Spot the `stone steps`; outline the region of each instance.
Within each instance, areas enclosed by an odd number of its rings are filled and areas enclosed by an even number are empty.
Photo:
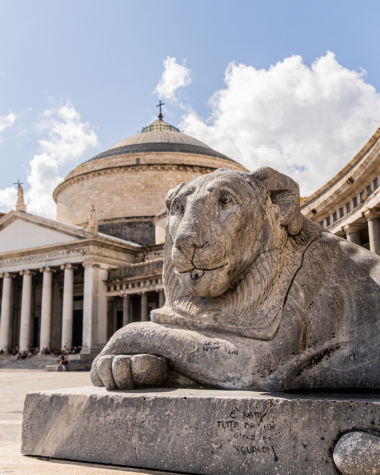
[[[20,369],[41,370],[45,370],[47,365],[51,366],[57,364],[58,357],[46,356],[37,356],[39,355],[23,360],[18,360],[12,356],[0,356],[0,369]]]

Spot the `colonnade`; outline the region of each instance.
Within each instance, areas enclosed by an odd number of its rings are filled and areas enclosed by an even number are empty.
[[[85,266],[84,303],[90,310],[90,314],[84,317],[83,332],[83,346],[90,348],[96,348],[96,342],[94,338],[92,320],[94,314],[97,318],[98,304],[97,298],[101,294],[98,279],[106,280],[107,276],[107,270],[99,268],[98,264],[92,263]],[[72,348],[74,288],[74,271],[77,267],[69,263],[59,266],[64,272],[62,319],[61,347]],[[39,348],[51,348],[51,342],[53,275],[56,270],[49,267],[44,267],[39,269],[42,274],[42,292]],[[32,325],[32,294],[32,280],[36,272],[28,269],[19,272],[22,277],[22,286],[21,309],[19,343],[19,351],[25,351],[29,350]],[[14,280],[15,275],[7,272],[0,275],[3,279],[0,321],[0,349],[8,350],[11,344],[10,337]],[[93,268],[97,269],[95,281],[86,275]]]
[[[131,322],[130,307],[130,298],[132,294],[122,294],[123,302],[123,326],[124,326]],[[148,292],[141,292],[141,321],[149,321],[148,297]],[[159,290],[159,309],[165,305],[165,295],[163,290]]]
[[[364,212],[364,218],[366,219],[368,228],[369,242],[370,251],[376,254],[380,255],[380,213],[376,211],[372,210],[368,210]],[[354,243],[354,244],[361,245],[363,244],[361,238],[361,231],[363,228],[363,224],[357,223],[348,224],[343,227],[346,234],[347,240]]]
[[[107,318],[106,286],[102,284],[107,278],[107,270],[102,268],[97,264],[91,261],[83,263],[84,269],[83,312],[83,321],[82,354],[97,348],[98,335],[103,331],[100,325],[104,325],[104,336],[107,332],[106,326]],[[61,334],[61,347],[72,348],[74,297],[74,272],[77,267],[69,263],[59,266],[63,273],[62,319]],[[42,274],[42,290],[39,347],[42,348],[51,348],[52,320],[53,296],[53,275],[57,270],[48,266],[38,269]],[[30,340],[32,328],[33,293],[32,289],[33,277],[37,274],[36,270],[27,269],[19,272],[22,277],[22,289],[19,346],[19,351],[27,351],[30,346]],[[13,306],[14,282],[15,275],[7,272],[0,275],[3,279],[0,321],[0,349],[6,350],[10,348],[11,323]],[[125,293],[121,296],[123,300],[123,326],[131,322],[132,318],[130,306],[130,298],[132,294]],[[148,292],[141,292],[141,321],[149,321]],[[164,290],[159,290],[159,307],[163,307],[165,303]],[[104,313],[104,323],[98,313]]]

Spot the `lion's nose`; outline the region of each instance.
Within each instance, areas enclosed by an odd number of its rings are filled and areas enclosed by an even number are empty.
[[[179,248],[185,255],[188,260],[192,261],[193,259],[196,248],[203,247],[203,244],[199,242],[196,236],[190,233],[180,233],[176,238],[174,243],[175,247]]]

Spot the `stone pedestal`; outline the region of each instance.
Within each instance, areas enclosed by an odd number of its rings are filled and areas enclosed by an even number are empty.
[[[237,391],[174,389],[122,391],[109,391],[96,387],[79,388],[29,393],[26,398],[22,434],[22,454],[105,464],[208,475],[233,475],[238,474],[261,475],[285,474],[319,475],[338,474],[333,458],[333,451],[340,437],[347,432],[362,430],[377,433],[380,429],[380,397],[356,396],[351,394],[305,395]]]

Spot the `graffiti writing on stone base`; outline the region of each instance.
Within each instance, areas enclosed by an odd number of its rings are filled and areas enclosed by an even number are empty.
[[[266,454],[270,455],[274,457],[274,461],[278,461],[278,458],[275,451],[274,446],[260,446],[256,445],[248,446],[237,446],[233,445],[233,446],[235,450],[235,455],[239,455],[258,454]]]
[[[241,410],[236,407],[229,413],[229,419],[217,421],[217,429],[230,433],[232,437],[230,440],[234,450],[234,455],[239,456],[246,456],[250,454],[261,455],[273,457],[275,463],[278,459],[274,443],[271,437],[271,433],[275,430],[276,426],[274,422],[264,420],[268,412],[268,407],[264,411],[260,411],[256,408],[253,410]],[[265,431],[266,435],[262,435],[262,431]]]

